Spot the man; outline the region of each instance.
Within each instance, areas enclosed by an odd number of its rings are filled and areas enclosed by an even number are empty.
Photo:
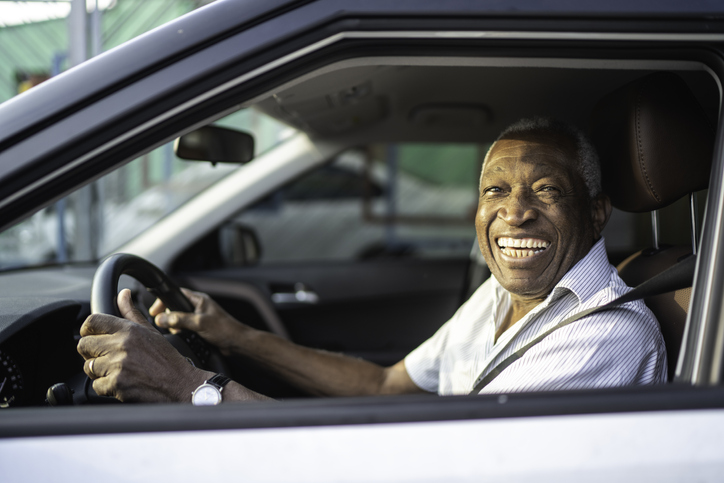
[[[594,150],[579,131],[550,119],[522,120],[504,131],[488,152],[481,172],[479,206],[475,221],[480,248],[493,275],[435,335],[397,364],[386,368],[358,359],[302,347],[265,332],[257,331],[233,319],[206,295],[185,291],[196,308],[194,314],[168,313],[158,300],[150,310],[160,327],[192,330],[226,354],[242,354],[261,363],[292,384],[313,394],[331,396],[397,394],[427,391],[445,394],[468,394],[478,380],[516,350],[576,312],[609,302],[628,290],[607,259],[601,232],[611,214],[610,202],[600,189],[600,170]],[[607,312],[591,315],[550,334],[481,390],[495,392],[606,387],[666,381],[666,354],[657,321],[641,301],[636,301]],[[78,350],[86,360],[84,368],[98,394],[112,395],[124,401],[191,401],[191,393],[215,375],[193,367],[175,351],[132,305],[129,291],[119,293],[118,303],[125,320],[105,315],[92,315],[83,323]],[[223,401],[263,400],[267,398],[234,382],[223,381]]]

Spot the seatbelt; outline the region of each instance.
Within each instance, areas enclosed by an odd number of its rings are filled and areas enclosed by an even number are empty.
[[[696,260],[696,256],[690,255],[666,270],[644,282],[629,292],[604,305],[584,310],[573,315],[540,335],[505,359],[483,378],[484,370],[480,375],[475,386],[469,394],[477,394],[503,371],[520,358],[531,348],[553,332],[591,314],[609,310],[622,304],[636,300],[658,295],[692,286]]]

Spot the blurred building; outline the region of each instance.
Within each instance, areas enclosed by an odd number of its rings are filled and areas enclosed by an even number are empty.
[[[0,103],[5,101],[84,61],[213,1],[207,0],[31,0],[27,1],[0,1]],[[109,220],[126,219],[136,221],[151,208],[158,212],[154,221],[172,208],[173,184],[170,180],[174,173],[184,172],[189,166],[175,158],[171,145],[167,144],[131,162],[108,176],[85,187],[41,211],[0,235],[0,267],[4,268],[55,261],[62,263],[75,260],[90,260],[104,254],[104,240],[110,243],[123,241],[116,235],[108,232]],[[134,223],[136,233],[143,228],[142,224]],[[123,213],[114,217],[109,214],[126,209]]]
[[[63,71],[70,67],[70,38],[74,28],[70,6],[75,3],[70,0],[37,1],[0,1],[0,103]],[[86,0],[85,33],[86,58],[90,58],[208,3],[214,0]]]

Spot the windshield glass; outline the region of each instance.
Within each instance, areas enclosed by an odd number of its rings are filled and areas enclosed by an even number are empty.
[[[208,187],[240,167],[236,164],[216,164],[181,160],[174,155],[173,143],[168,143],[143,155],[91,184],[80,189],[0,234],[0,270],[59,263],[94,261],[109,254],[151,226]],[[257,155],[273,147],[294,133],[292,129],[255,110],[245,109],[234,113],[213,123],[219,126],[253,133],[255,140],[255,151]]]

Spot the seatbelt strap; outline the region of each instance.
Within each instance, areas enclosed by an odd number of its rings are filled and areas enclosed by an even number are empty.
[[[684,259],[657,275],[646,281],[627,293],[604,305],[584,310],[569,317],[537,337],[504,360],[484,377],[485,369],[481,374],[470,394],[477,394],[503,371],[512,364],[523,356],[527,351],[553,332],[591,314],[609,310],[622,304],[636,300],[658,295],[692,286],[696,260],[696,256],[690,255]]]

